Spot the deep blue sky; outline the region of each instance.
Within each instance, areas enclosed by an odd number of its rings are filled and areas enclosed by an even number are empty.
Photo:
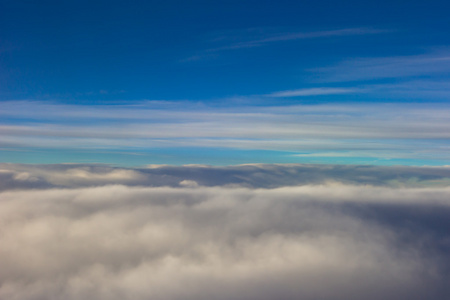
[[[205,1],[2,1],[0,6],[1,50],[1,98],[6,100],[17,99],[39,99],[86,103],[92,101],[159,99],[209,99],[240,95],[265,94],[280,90],[296,89],[316,85],[308,69],[323,67],[352,57],[392,56],[425,53],[431,48],[447,46],[450,41],[450,22],[448,17],[449,1]],[[268,42],[254,47],[208,51],[241,43],[286,34],[348,29],[358,28],[380,32]]]
[[[89,149],[89,161],[105,161],[97,150],[131,151],[156,157],[163,154],[147,154],[157,152],[174,153],[172,159],[157,159],[151,162],[221,164],[250,162],[297,162],[291,155],[315,155],[315,162],[327,162],[339,151],[345,151],[346,161],[369,154],[353,151],[372,151],[369,156],[379,158],[375,151],[398,151],[390,158],[414,164],[438,155],[430,152],[438,144],[440,153],[448,150],[446,114],[433,118],[434,112],[447,112],[450,92],[450,1],[121,1],[0,1],[0,100],[2,161],[47,162],[78,161],[86,155],[74,149]],[[336,105],[341,108],[322,107],[316,117],[309,116],[305,122],[303,110],[288,123],[283,123],[284,117],[267,116],[267,124],[258,119],[235,120],[235,113],[242,111],[259,114],[276,111],[278,106],[319,105]],[[316,139],[315,132],[321,141],[330,142],[334,134],[322,134],[319,129],[326,125],[325,131],[340,128],[334,140],[352,139],[352,148],[315,145],[310,147],[286,145],[303,139]],[[378,103],[388,104],[401,114],[383,117],[382,109],[364,117],[364,108],[351,112],[352,103],[369,105],[367,113]],[[89,113],[90,107],[97,112],[107,110],[108,104],[121,104],[128,113],[128,118],[107,117],[99,118]],[[115,126],[148,133],[141,144],[125,132],[119,138],[101,130]],[[259,145],[231,146],[204,142],[213,139],[242,139],[245,143],[264,142],[264,146]],[[173,134],[190,126],[197,130],[199,123],[216,129],[208,132]],[[149,124],[171,124],[166,136],[154,135]],[[414,131],[423,132],[416,137],[404,133],[413,119],[422,121]],[[268,152],[261,156],[240,152],[244,148],[248,151],[280,151],[277,155]],[[17,154],[24,151],[36,151],[36,147],[45,152],[45,156]],[[203,116],[223,113],[218,122],[213,124]],[[268,125],[259,135],[256,131],[239,134],[249,127],[261,127]],[[399,129],[396,135],[381,126],[390,122]],[[140,113],[147,113],[148,119],[134,118],[140,112],[132,105],[144,105]],[[448,164],[450,156],[429,162],[433,164]],[[343,134],[362,126],[368,133]],[[225,133],[217,129],[237,124],[235,129]],[[81,111],[77,116],[66,117],[68,111]],[[199,110],[205,114],[197,119],[192,115]],[[175,113],[178,118],[155,116]],[[378,163],[370,158],[356,162]],[[282,139],[285,146],[273,146]],[[428,111],[423,117],[416,114],[421,111]],[[61,150],[69,146],[72,154]],[[43,111],[47,109],[53,110],[48,116]],[[124,147],[123,138],[131,141]],[[187,120],[179,117],[185,111]],[[263,136],[274,127],[274,133]],[[172,100],[181,105],[170,106]],[[289,114],[289,108],[279,114]],[[309,131],[303,136],[305,125]],[[287,159],[283,151],[290,151]],[[62,154],[55,157],[54,150]]]

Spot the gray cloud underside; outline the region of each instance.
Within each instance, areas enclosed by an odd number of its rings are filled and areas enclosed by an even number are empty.
[[[423,187],[440,186],[444,187],[450,185],[450,167],[361,166],[353,165],[274,164],[258,164],[221,167],[200,165],[176,166],[155,165],[144,168],[122,168],[105,165],[75,164],[34,165],[2,163],[0,167],[0,190],[20,189],[76,188],[116,184],[132,186],[160,187],[164,186],[177,187],[183,186],[180,182],[194,182],[198,186],[221,187],[276,188],[280,187],[324,184],[332,182],[354,185],[362,185],[396,187]]]
[[[450,261],[448,257],[450,235],[448,231],[450,208],[450,187],[400,188],[333,183],[264,189],[196,186],[186,180],[183,187],[133,187],[122,185],[110,185],[98,187],[8,191],[0,192],[0,298],[17,300],[78,299],[133,299],[188,299],[196,300],[209,299],[343,299],[447,299],[450,295],[449,281]],[[129,170],[116,170],[108,173],[110,177],[133,177]],[[90,176],[98,181],[104,172],[96,169]],[[60,166],[48,166],[45,171],[57,173]],[[17,174],[17,180],[23,180],[27,175]],[[191,175],[200,170],[191,166]]]

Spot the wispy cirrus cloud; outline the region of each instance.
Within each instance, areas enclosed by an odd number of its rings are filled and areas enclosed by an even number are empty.
[[[381,79],[406,79],[411,77],[430,76],[450,77],[450,50],[444,49],[423,54],[398,56],[382,57],[351,58],[343,61],[333,66],[313,69],[309,70],[321,78],[317,81],[327,82],[363,81]]]
[[[343,36],[364,35],[384,33],[386,30],[375,29],[371,28],[344,28],[346,29],[303,32],[279,32],[273,33],[261,32],[255,36],[252,36],[250,31],[244,31],[251,34],[248,36],[224,36],[218,40],[243,39],[242,41],[215,48],[208,49],[207,51],[219,51],[246,48],[258,47],[273,43],[306,39],[322,38]]]
[[[4,148],[37,147],[51,147],[57,149],[100,149],[107,150],[132,148],[136,149],[171,148],[187,147],[285,151],[303,153],[335,153],[339,151],[341,156],[346,156],[350,153],[356,156],[377,156],[387,158],[403,158],[450,159],[448,154],[450,133],[450,108],[445,103],[429,104],[372,104],[368,103],[352,104],[337,104],[248,107],[211,107],[185,103],[174,108],[173,103],[166,107],[162,104],[144,103],[137,105],[105,106],[86,106],[19,102],[0,103],[0,116],[5,116],[0,125],[0,146]]]
[[[408,99],[432,101],[440,101],[450,99],[450,52],[446,47],[423,54],[381,57],[369,57],[351,58],[330,66],[307,70],[313,75],[308,77],[309,82],[320,83],[345,83],[353,86],[344,88],[332,88],[324,87],[317,89],[295,90],[271,94],[276,96],[281,95],[286,97],[293,96],[312,96],[316,92],[323,95],[330,94],[363,92],[375,99],[382,97],[396,101],[403,101]]]
[[[317,88],[308,88],[292,90],[280,91],[269,94],[265,96],[278,98],[279,97],[301,97],[310,96],[329,95],[344,94],[357,93],[363,90],[356,88],[340,88],[322,87]]]
[[[375,84],[367,85],[366,86],[373,94],[378,95],[384,94],[397,99],[421,99],[429,101],[432,99],[437,101],[446,100],[450,100],[450,77],[446,79],[446,76],[431,76],[432,78],[424,78],[408,80],[398,80],[394,83]]]
[[[210,39],[209,43],[215,45],[200,51],[200,52],[185,59],[182,61],[194,61],[213,56],[219,52],[226,51],[243,49],[260,47],[282,42],[294,41],[310,39],[326,38],[352,36],[356,36],[376,34],[390,32],[389,30],[361,27],[349,28],[330,30],[312,31],[304,32],[306,31],[280,31],[268,28],[253,28],[241,30],[236,30],[229,32],[217,34],[215,37]]]

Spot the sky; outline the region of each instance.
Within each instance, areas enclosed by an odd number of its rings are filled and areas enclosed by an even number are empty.
[[[450,77],[450,1],[268,1],[264,0],[182,1],[163,0],[141,1],[44,1],[0,0],[0,299],[31,300],[145,300],[273,300],[391,300],[450,299]]]
[[[140,166],[150,164],[195,164],[228,165],[251,163],[321,163],[391,165],[449,165],[450,101],[450,25],[447,14],[450,8],[448,1],[220,1],[23,1],[1,0],[0,5],[0,161],[16,163],[106,163],[127,166]]]

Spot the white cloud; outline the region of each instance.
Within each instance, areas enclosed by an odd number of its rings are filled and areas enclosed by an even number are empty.
[[[212,187],[183,188],[110,186],[75,189],[58,189],[4,192],[0,194],[0,230],[2,237],[0,248],[0,299],[134,299],[310,299],[403,299],[444,298],[449,295],[444,266],[450,266],[447,253],[435,252],[440,241],[449,236],[432,236],[426,220],[417,210],[413,223],[420,228],[410,238],[408,228],[383,218],[395,213],[398,222],[409,219],[408,210],[420,205],[437,217],[448,210],[450,192],[449,188],[432,188],[412,189],[331,184],[284,187],[270,190],[260,189]]]
[[[185,187],[197,187],[198,185],[198,183],[196,181],[192,180],[183,180],[181,181],[180,181],[179,185]]]

